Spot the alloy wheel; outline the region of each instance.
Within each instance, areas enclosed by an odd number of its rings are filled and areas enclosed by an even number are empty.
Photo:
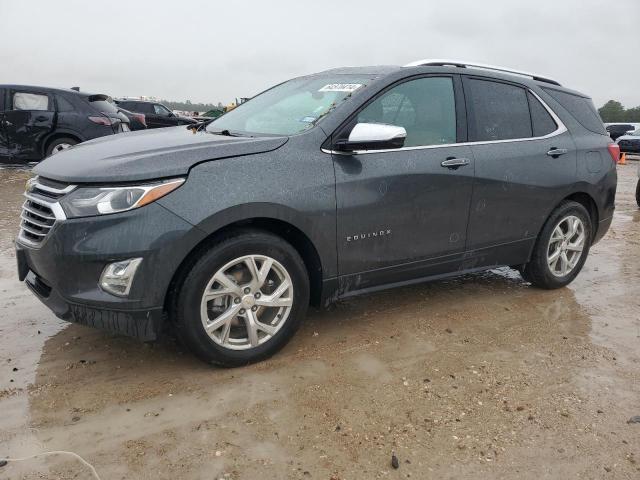
[[[51,153],[52,155],[58,153],[71,147],[73,145],[66,143],[61,143],[53,147]]]
[[[280,330],[287,320],[293,305],[293,283],[289,274],[283,265],[273,258],[262,255],[247,255],[230,261],[216,272],[209,281],[203,293],[201,303],[201,320],[206,333],[215,343],[225,348],[236,350],[244,350],[254,348],[268,341]]]
[[[578,263],[582,255],[585,245],[586,239],[585,228],[581,219],[576,216],[573,215],[562,218],[553,230],[549,243],[547,253],[547,263],[552,274],[557,277],[564,277],[571,273]]]

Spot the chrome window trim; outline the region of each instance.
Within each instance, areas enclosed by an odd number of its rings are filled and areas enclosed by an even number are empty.
[[[361,150],[350,152],[346,152],[322,148],[321,152],[338,155],[357,155],[377,153],[406,151],[464,146],[484,145],[541,140],[555,137],[569,131],[562,121],[557,115],[537,93],[526,87],[522,87],[533,95],[543,106],[551,116],[557,126],[556,130],[544,136],[510,139],[479,141],[419,146],[403,147],[395,149]]]

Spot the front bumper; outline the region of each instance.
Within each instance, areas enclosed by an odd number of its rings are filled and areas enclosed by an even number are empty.
[[[204,234],[184,220],[158,204],[151,204],[139,209],[119,214],[66,220],[56,224],[42,244],[34,248],[16,241],[16,252],[19,276],[37,297],[61,319],[136,337],[146,341],[155,339],[161,330],[165,298],[172,278],[184,258],[204,238]],[[106,264],[140,256],[144,259],[137,271],[129,295],[125,298],[114,296],[99,288],[99,278]]]

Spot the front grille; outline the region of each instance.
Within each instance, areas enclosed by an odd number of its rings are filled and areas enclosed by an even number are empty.
[[[22,242],[32,246],[37,246],[42,243],[53,228],[57,221],[66,219],[58,200],[74,189],[75,185],[70,185],[47,179],[35,178],[29,181],[25,195],[26,199],[22,209],[19,238]]]

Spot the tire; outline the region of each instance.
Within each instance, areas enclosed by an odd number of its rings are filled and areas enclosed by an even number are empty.
[[[640,208],[640,180],[639,178],[636,188],[636,201],[639,208]]]
[[[199,255],[191,265],[180,286],[171,311],[179,339],[197,356],[208,363],[229,367],[242,366],[268,358],[282,348],[291,338],[305,316],[309,302],[309,279],[304,263],[297,251],[281,238],[266,232],[255,230],[240,230],[220,240]],[[265,307],[287,281],[290,286],[273,302],[290,303],[290,306]],[[205,328],[205,321],[211,329],[223,318],[230,318],[209,334]],[[252,258],[255,266],[256,275],[251,276],[249,266],[252,261],[247,258]],[[231,283],[224,287],[213,276],[227,282],[231,277]],[[260,273],[267,270],[267,276],[260,284]],[[210,300],[204,301],[205,291],[214,297]],[[257,329],[253,327],[251,336],[249,325],[261,325]],[[259,329],[268,327],[270,333]],[[216,292],[234,291],[229,294]],[[222,268],[224,276],[219,275]]]
[[[57,138],[52,141],[48,146],[46,152],[45,157],[48,157],[58,152],[71,146],[75,145],[79,142],[72,138],[62,137],[64,138]]]
[[[545,223],[534,247],[530,261],[520,270],[524,279],[537,287],[545,289],[557,289],[565,286],[575,279],[585,263],[591,244],[593,229],[590,214],[583,205],[572,201],[563,201],[551,214]],[[577,233],[569,239],[568,245],[564,240],[571,234],[568,230],[573,218],[577,218],[582,224],[582,233],[584,237],[580,256],[575,259],[575,263],[566,274],[562,274],[562,265],[571,265],[574,260],[575,249],[580,237]],[[555,266],[555,275],[549,262],[550,255],[557,252],[559,247],[562,253],[564,247],[564,258],[561,253]],[[567,232],[563,238],[556,232],[558,227],[562,233],[566,228]],[[558,242],[557,238],[562,238]],[[568,260],[567,264],[563,260]]]

